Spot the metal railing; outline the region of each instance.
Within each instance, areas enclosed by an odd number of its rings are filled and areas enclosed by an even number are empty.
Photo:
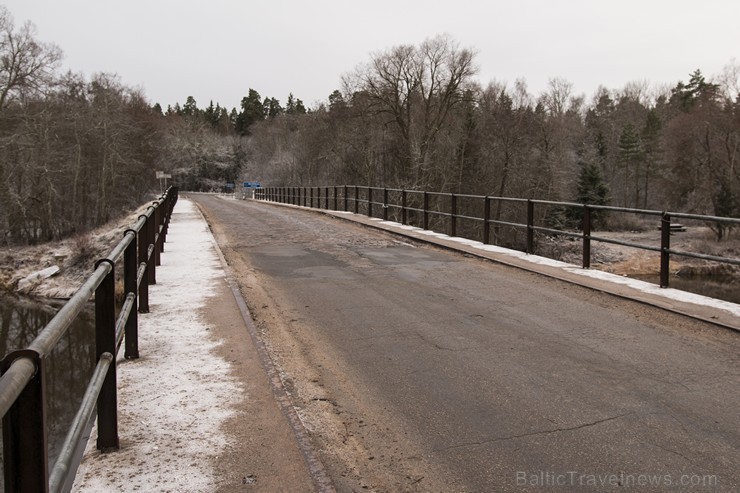
[[[96,409],[98,426],[97,447],[101,452],[119,449],[117,414],[116,355],[125,335],[125,359],[138,358],[138,313],[147,313],[149,309],[149,285],[156,283],[155,267],[160,265],[160,255],[164,248],[171,213],[178,196],[177,189],[171,187],[141,215],[107,257],[98,260],[92,274],[27,348],[9,353],[0,363],[0,414],[3,418],[4,484],[6,492],[60,492],[71,474],[74,454]],[[49,474],[44,371],[45,360],[93,295],[95,304],[95,325],[96,365],[79,409],[67,434],[58,457]],[[125,300],[116,318],[115,279],[116,265],[122,258]]]
[[[660,287],[669,287],[670,261],[671,255],[711,261],[732,265],[740,265],[740,259],[672,249],[671,242],[672,220],[681,219],[733,226],[740,225],[740,218],[723,217],[641,209],[530,199],[434,192],[388,188],[343,185],[327,187],[271,187],[256,189],[255,199],[315,208],[340,210],[388,220],[392,213],[404,225],[416,222],[423,230],[438,230],[440,225],[446,227],[444,232],[452,236],[459,236],[458,223],[463,220],[482,224],[481,241],[485,244],[492,244],[491,237],[497,237],[496,231],[503,227],[521,230],[525,236],[525,253],[532,254],[535,250],[535,233],[566,236],[582,240],[582,268],[590,268],[592,257],[592,242],[610,243],[660,253]],[[640,244],[592,234],[594,216],[602,213],[620,213],[659,218],[660,246]],[[557,229],[537,223],[536,218],[546,215],[537,211],[537,207],[551,210],[555,208],[578,210],[580,227],[576,230]],[[501,219],[501,209],[505,207],[518,206],[523,209],[511,220]],[[467,201],[467,207],[463,211],[459,204],[463,200]],[[410,214],[416,214],[416,221],[411,221]],[[479,210],[479,214],[471,215],[471,210]],[[437,224],[432,224],[432,219],[437,219]]]

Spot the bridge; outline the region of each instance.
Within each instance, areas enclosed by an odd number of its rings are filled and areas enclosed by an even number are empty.
[[[140,359],[120,362],[120,449],[103,455],[95,450],[95,429],[79,470],[75,490],[338,491],[604,491],[628,488],[638,491],[737,491],[740,487],[739,340],[740,314],[736,305],[594,274],[543,259],[350,212],[311,209],[303,206],[193,194],[176,203],[155,286],[151,286],[150,314],[140,314]]]

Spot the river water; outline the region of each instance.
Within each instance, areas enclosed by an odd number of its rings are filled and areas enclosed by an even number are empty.
[[[77,318],[57,344],[51,355],[45,359],[47,429],[49,444],[49,461],[50,467],[54,464],[65,436],[80,405],[82,397],[93,370],[95,361],[94,307],[91,303]],[[11,351],[27,347],[44,327],[54,316],[61,304],[55,306],[22,298],[5,296],[0,298],[0,355],[5,355]]]
[[[740,304],[740,284],[734,278],[719,276],[695,276],[687,277],[671,276],[669,279],[669,287],[718,299]],[[656,284],[660,284],[660,277],[657,273],[656,275],[650,275],[630,276],[635,278]]]

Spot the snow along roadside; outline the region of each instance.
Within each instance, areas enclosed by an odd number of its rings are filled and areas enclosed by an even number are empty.
[[[214,285],[225,276],[214,246],[214,241],[206,223],[192,201],[180,198],[174,209],[160,266],[157,270],[157,284],[150,287],[150,314],[139,314],[139,336],[140,360],[124,360],[120,351],[118,359],[119,413],[120,451],[101,455],[95,448],[97,429],[93,429],[72,491],[212,491],[217,483],[211,465],[225,449],[228,441],[219,431],[247,391],[232,375],[230,364],[215,353],[221,342],[213,340],[199,313],[214,294]]]

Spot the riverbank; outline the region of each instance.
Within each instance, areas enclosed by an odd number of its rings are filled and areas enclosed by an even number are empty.
[[[643,250],[627,246],[596,241],[591,242],[592,253],[591,268],[614,274],[632,277],[658,275],[660,271],[660,253],[653,251]],[[716,241],[710,228],[705,226],[695,226],[671,235],[671,250],[705,254],[730,258],[740,258],[740,239],[735,235],[722,241]],[[686,278],[697,276],[708,277],[719,277],[740,280],[740,267],[732,265],[680,256],[671,255],[671,275]],[[580,240],[569,238],[545,238],[542,255],[565,262],[580,265],[582,260],[582,245]],[[614,232],[594,232],[593,235],[606,239],[642,245],[658,249],[661,244],[661,233],[657,228],[640,231]]]
[[[0,248],[0,290],[6,293],[27,296],[35,298],[62,299],[70,298],[94,270],[94,265],[97,260],[108,255],[113,248],[123,237],[125,230],[135,222],[140,214],[144,213],[149,204],[145,204],[137,209],[91,231],[59,241],[30,246],[7,246]]]

